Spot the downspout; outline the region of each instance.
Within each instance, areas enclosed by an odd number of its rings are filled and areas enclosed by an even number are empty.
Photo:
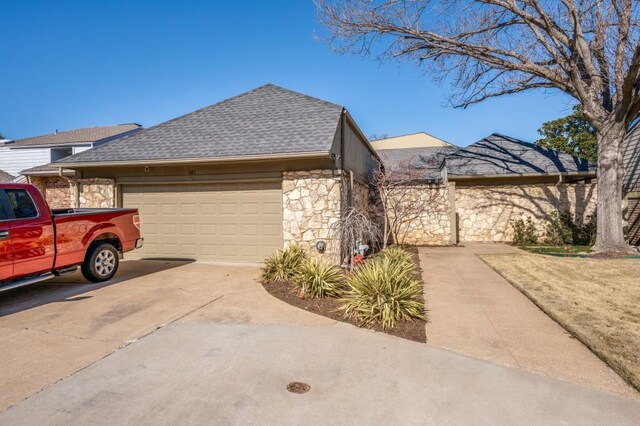
[[[75,189],[74,193],[75,197],[74,204],[73,208],[79,208],[80,206],[80,183],[76,180],[72,178],[65,176],[63,172],[63,168],[59,168],[58,171],[58,175],[62,178],[69,182]]]
[[[557,184],[556,182],[556,187],[558,187],[562,184],[564,183],[564,179],[562,174],[559,174],[559,178]]]

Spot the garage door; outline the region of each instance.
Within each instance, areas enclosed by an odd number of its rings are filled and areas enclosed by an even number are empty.
[[[143,249],[131,253],[136,257],[189,258],[200,260],[239,262],[259,262],[272,253],[283,246],[282,227],[282,198],[281,183],[149,185],[123,185],[123,206],[138,208],[141,216],[142,232],[145,242]]]

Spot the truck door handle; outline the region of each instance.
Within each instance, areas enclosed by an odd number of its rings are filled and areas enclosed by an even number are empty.
[[[7,230],[0,230],[0,240],[4,240],[9,238],[9,231]]]

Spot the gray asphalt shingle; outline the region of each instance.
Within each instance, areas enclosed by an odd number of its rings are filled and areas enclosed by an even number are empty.
[[[120,134],[130,132],[140,128],[140,125],[134,123],[130,124],[123,124],[70,130],[17,140],[7,146],[14,147],[64,145],[79,143],[92,143],[116,136]]]
[[[4,182],[4,183],[8,182],[12,182],[14,178],[15,177],[6,172],[2,170],[0,170],[0,182]]]
[[[386,170],[390,171],[403,179],[433,181],[437,181],[441,179],[441,166],[445,156],[456,151],[459,148],[452,146],[447,147],[436,147],[393,149],[378,150],[378,154],[382,160]]]
[[[510,174],[564,173],[595,171],[595,165],[566,153],[545,149],[533,144],[503,135],[495,133],[467,147],[459,149],[446,157],[446,165],[448,174],[454,176],[480,176]]]
[[[55,164],[89,163],[94,162],[126,162],[187,159],[312,152],[329,152],[336,132],[343,107],[271,84],[268,84],[196,111],[143,130],[133,135],[124,137],[102,146],[61,160]]]

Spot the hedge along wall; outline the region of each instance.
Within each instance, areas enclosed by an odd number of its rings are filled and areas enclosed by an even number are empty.
[[[455,203],[458,220],[458,237],[460,242],[510,242],[513,238],[513,228],[510,223],[515,220],[531,218],[539,233],[543,236],[547,219],[552,212],[569,210],[579,224],[588,223],[596,210],[596,184],[531,184],[529,185],[493,185],[455,186]]]

